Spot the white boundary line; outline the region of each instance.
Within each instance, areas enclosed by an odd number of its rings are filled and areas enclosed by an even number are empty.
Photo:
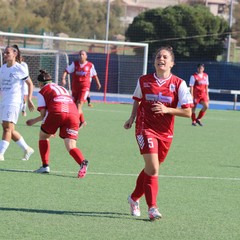
[[[163,175],[159,175],[159,178],[185,179],[200,180],[217,180],[236,181],[240,181],[240,178],[236,177],[232,178],[226,177],[219,177],[201,176],[185,176]],[[136,177],[139,175],[137,174],[132,174],[116,173],[112,173],[94,172],[89,172],[86,174],[91,175],[97,175],[114,176],[118,176],[120,177],[125,176]],[[0,172],[2,171],[11,172],[11,171],[16,172],[21,172],[34,173],[34,170],[30,170],[14,169],[1,169]],[[77,172],[69,172],[55,171],[51,171],[51,173],[66,174],[77,174]]]

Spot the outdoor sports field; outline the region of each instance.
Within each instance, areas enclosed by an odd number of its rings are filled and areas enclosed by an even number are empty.
[[[38,148],[38,141],[39,125],[29,127],[25,126],[25,120],[38,115],[36,111],[28,114],[27,118],[20,116],[17,128],[35,151],[29,161],[25,162],[21,161],[22,151],[13,141],[5,155],[5,161],[0,162],[0,240],[53,240],[57,239],[66,240],[74,239],[89,240],[115,240],[119,239],[130,240],[134,239],[143,240],[149,239],[172,240],[240,240],[240,112],[227,110],[209,110],[203,120],[204,127],[192,127],[190,119],[176,117],[175,134],[172,147],[166,160],[161,169],[159,178],[160,188],[158,199],[159,209],[163,216],[160,221],[150,222],[147,217],[147,208],[144,197],[140,202],[142,216],[138,218],[132,217],[129,213],[128,196],[134,188],[137,175],[143,167],[143,161],[139,153],[134,134],[134,128],[125,131],[123,125],[130,115],[132,105],[124,104],[112,104],[94,103],[94,108],[84,107],[85,115],[88,125],[80,130],[78,145],[90,163],[87,176],[83,179],[76,178],[79,167],[66,151],[62,140],[58,137],[51,138],[51,171],[50,175],[33,173],[41,164]]]

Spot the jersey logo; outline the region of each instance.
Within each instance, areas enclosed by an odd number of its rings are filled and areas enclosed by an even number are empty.
[[[163,103],[171,103],[172,101],[172,97],[168,96],[165,96],[161,93],[157,94],[159,95],[155,94],[146,94],[145,97],[147,101],[159,101]]]
[[[169,90],[172,92],[175,92],[176,88],[177,87],[173,84],[170,84]]]
[[[75,72],[77,76],[86,76],[87,74],[87,72],[83,71],[77,71]]]

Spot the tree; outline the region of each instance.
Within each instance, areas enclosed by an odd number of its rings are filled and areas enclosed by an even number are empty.
[[[1,21],[0,31],[8,31],[8,28],[11,28],[12,32],[24,32],[27,28],[27,33],[34,34],[39,34],[43,28],[47,32],[52,32],[55,34],[62,32],[67,34],[71,37],[88,38],[105,39],[106,26],[107,4],[106,2],[94,2],[87,0],[7,0],[0,0],[1,7],[0,12],[0,23]],[[124,29],[119,20],[123,13],[120,0],[116,0],[111,3],[110,21],[109,30],[109,39],[113,39],[114,35],[123,33]]]
[[[234,37],[237,41],[238,46],[240,46],[240,1],[238,0],[238,3],[235,5],[233,14],[235,21],[232,27],[233,35],[232,33],[233,39]]]
[[[173,48],[176,56],[178,60],[202,60],[206,59],[211,60],[216,60],[218,55],[222,54],[224,50],[224,41],[229,30],[228,24],[225,20],[210,13],[209,9],[204,6],[177,5],[172,7],[159,8],[146,11],[135,17],[133,23],[129,25],[129,27],[126,32],[127,39],[131,41],[144,42],[149,42],[149,52],[151,56],[156,50],[156,49],[163,45],[171,45]]]

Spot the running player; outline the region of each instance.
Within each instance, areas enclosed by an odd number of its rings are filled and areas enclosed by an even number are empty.
[[[151,74],[144,75],[139,78],[133,97],[134,101],[131,116],[124,124],[124,128],[127,129],[131,128],[136,118],[136,126],[135,133],[139,148],[145,162],[145,167],[140,173],[137,179],[135,189],[128,198],[128,201],[130,205],[131,214],[134,216],[140,216],[139,200],[144,194],[148,208],[148,215],[150,220],[160,219],[162,216],[158,209],[157,203],[158,185],[158,175],[160,166],[164,161],[170,148],[173,137],[174,125],[174,120],[175,116],[186,117],[191,117],[191,112],[192,98],[185,81],[176,76],[171,73],[171,70],[174,65],[174,54],[171,47],[161,47],[156,53],[154,64],[156,72]],[[181,108],[177,107],[179,102]]]
[[[95,69],[94,64],[89,61],[87,61],[87,55],[86,51],[83,50],[79,51],[79,60],[77,61],[72,62],[71,65],[67,66],[67,67],[62,76],[62,83],[64,87],[66,84],[66,78],[67,74],[73,74],[72,81],[72,94],[74,101],[76,104],[78,109],[80,121],[80,127],[86,125],[82,108],[84,103],[85,103],[90,91],[91,79],[92,78],[96,81],[98,90],[100,90],[101,86],[100,82]]]
[[[21,53],[17,45],[5,47],[4,54],[4,63],[0,69],[0,78],[1,100],[0,119],[2,123],[3,132],[2,135],[2,139],[0,142],[0,160],[3,161],[5,152],[9,146],[11,138],[15,142],[23,149],[24,153],[22,160],[28,160],[34,151],[25,141],[19,132],[15,130],[21,108],[23,96],[23,90],[22,92],[24,81],[28,86],[28,106],[30,111],[34,111],[34,105],[32,101],[33,85],[32,81],[29,77],[28,70],[22,65],[18,61],[21,57]]]
[[[189,87],[190,85],[190,91],[193,97],[194,101],[194,105],[192,109],[192,117],[191,115],[192,121],[192,125],[194,126],[198,125],[203,126],[201,120],[205,114],[209,106],[209,91],[208,93],[209,79],[208,74],[204,72],[204,64],[200,63],[197,67],[197,72],[193,74],[190,78]],[[198,115],[196,119],[196,109],[198,104],[201,104],[202,106],[201,110],[200,110]]]
[[[42,166],[35,173],[49,173],[50,171],[49,163],[50,147],[50,137],[56,133],[59,128],[59,136],[64,139],[65,147],[69,153],[80,166],[80,169],[78,173],[78,177],[81,178],[85,177],[87,171],[88,161],[84,157],[80,149],[76,147],[76,141],[78,137],[79,123],[79,115],[76,106],[68,92],[65,88],[54,83],[52,83],[52,77],[45,70],[40,70],[40,76],[39,74],[38,79],[40,90],[38,96],[38,110],[41,115],[33,119],[29,119],[26,123],[29,127],[38,122],[42,120],[39,138],[39,150],[41,157],[42,162]]]

